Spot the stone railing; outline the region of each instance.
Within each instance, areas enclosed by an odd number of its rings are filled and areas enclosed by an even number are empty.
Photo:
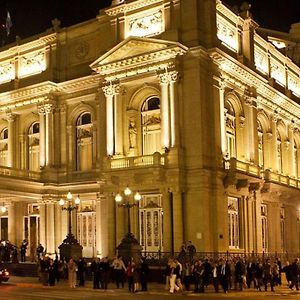
[[[0,166],[0,176],[7,176],[16,178],[21,179],[29,179],[39,181],[41,178],[41,172],[26,170],[8,167]]]
[[[235,158],[231,158],[229,159],[225,159],[224,162],[224,168],[229,171],[240,171],[250,175],[253,175],[257,177],[261,177],[261,170],[259,166],[255,165],[252,163],[239,161]]]
[[[270,170],[268,169],[263,172],[264,178],[266,182],[274,182],[289,186],[297,188],[300,188],[300,180],[296,178],[289,177],[289,176],[273,172]]]
[[[158,152],[156,152],[152,155],[139,156],[131,157],[116,158],[112,157],[108,158],[106,166],[109,169],[116,169],[133,168],[137,167],[156,166],[162,166],[166,163],[164,155]]]

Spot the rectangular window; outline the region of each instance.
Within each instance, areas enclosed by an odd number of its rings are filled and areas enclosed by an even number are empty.
[[[229,248],[232,249],[239,249],[240,247],[240,230],[239,225],[240,227],[239,216],[239,203],[238,198],[230,197],[228,197],[228,216],[229,244]]]

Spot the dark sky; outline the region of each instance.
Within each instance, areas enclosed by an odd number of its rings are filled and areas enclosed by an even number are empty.
[[[4,24],[5,22],[7,8],[10,12],[13,25],[11,29],[11,34],[5,42],[11,42],[15,40],[15,36],[18,35],[23,38],[42,32],[51,27],[51,20],[56,17],[61,20],[63,27],[78,23],[95,17],[98,13],[99,9],[110,5],[111,0],[0,0],[0,18]],[[284,31],[288,31],[291,23],[300,22],[300,0],[248,0],[252,5],[252,12],[255,20],[263,27]],[[240,5],[244,0],[222,0],[229,5]]]

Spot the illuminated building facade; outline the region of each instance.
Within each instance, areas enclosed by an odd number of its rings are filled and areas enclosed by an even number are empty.
[[[191,240],[200,252],[280,252],[298,253],[300,240],[300,76],[299,62],[300,54],[300,29],[295,24],[289,35],[260,29],[246,9],[239,17],[219,0],[136,0],[132,1],[113,1],[111,7],[101,10],[97,18],[62,30],[56,22],[53,30],[0,49],[0,174],[1,178],[0,205],[8,209],[0,214],[1,239],[7,239],[18,246],[25,237],[29,240],[31,256],[40,241],[50,255],[57,251],[68,230],[67,212],[60,209],[59,202],[69,191],[82,199],[79,208],[73,216],[73,231],[83,248],[83,256],[112,255],[126,232],[127,217],[126,210],[118,209],[114,197],[128,186],[142,195],[139,206],[130,210],[131,229],[145,251],[177,252],[184,241]],[[293,60],[285,54],[294,54]],[[126,201],[134,201],[131,195]]]

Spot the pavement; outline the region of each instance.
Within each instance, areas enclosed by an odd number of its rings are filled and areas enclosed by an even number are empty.
[[[204,294],[200,294],[191,292],[183,292],[171,294],[166,290],[164,284],[150,282],[149,285],[148,292],[139,292],[135,294],[129,293],[126,282],[124,288],[118,289],[115,288],[115,284],[110,283],[107,290],[96,290],[92,288],[92,281],[87,281],[85,287],[77,287],[74,289],[69,288],[67,281],[62,281],[54,287],[42,286],[37,277],[20,277],[12,276],[8,282],[0,284],[0,299],[11,300],[32,300],[39,299],[48,300],[70,299],[74,300],[79,299],[86,299],[90,300],[95,299],[109,299],[118,297],[122,300],[132,299],[133,295],[136,299],[163,300],[170,297],[175,297],[178,299],[185,299],[188,297],[203,299],[221,299],[225,297],[226,299],[243,300],[254,300],[261,299],[263,300],[276,298],[281,300],[283,299],[296,300],[300,300],[300,292],[296,291],[292,291],[285,285],[275,288],[275,292],[259,292],[254,289],[247,289],[241,292],[231,291],[227,294],[225,294],[220,291],[217,295],[211,286],[207,288]]]

